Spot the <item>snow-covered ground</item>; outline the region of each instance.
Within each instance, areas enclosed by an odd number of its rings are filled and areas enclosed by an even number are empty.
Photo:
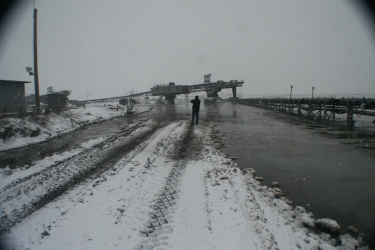
[[[97,178],[85,181],[64,193],[42,207],[32,210],[32,204],[39,204],[38,199],[55,190],[91,167],[96,160],[128,138],[123,138],[110,142],[103,140],[91,142],[86,151],[80,155],[67,159],[65,163],[44,167],[42,162],[36,163],[41,165],[37,171],[22,175],[20,171],[3,177],[0,194],[1,222],[3,232],[0,236],[0,240],[12,249],[223,249],[368,249],[359,247],[361,239],[354,239],[349,235],[343,235],[333,239],[328,233],[313,233],[311,228],[325,227],[334,232],[338,227],[336,222],[326,218],[316,219],[302,207],[292,207],[290,202],[277,187],[262,187],[253,169],[242,169],[217,149],[213,139],[215,135],[214,125],[202,123],[198,126],[188,126],[185,121],[171,124],[159,130],[132,150],[124,157],[112,165]],[[141,128],[137,133],[141,134],[146,128]],[[5,181],[11,177],[13,181]]]
[[[105,121],[114,117],[123,116],[125,115],[125,111],[117,106],[117,102],[113,102],[109,103],[100,103],[88,104],[84,107],[74,109],[70,109],[57,113],[52,112],[47,115],[33,116],[29,116],[22,118],[4,118],[0,119],[0,151],[2,151],[25,146],[31,144],[38,143],[69,133],[89,124]],[[141,113],[150,109],[150,105],[136,105],[134,109],[135,113]]]

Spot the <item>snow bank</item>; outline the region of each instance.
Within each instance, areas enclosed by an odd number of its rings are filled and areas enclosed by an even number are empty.
[[[316,224],[320,226],[325,229],[329,230],[333,232],[337,232],[340,228],[340,227],[336,221],[328,218],[324,218],[316,220]]]
[[[72,132],[86,125],[103,121],[116,117],[125,115],[125,112],[117,107],[117,102],[111,103],[87,104],[85,108],[70,109],[57,113],[52,112],[47,115],[32,116],[33,115],[22,118],[4,118],[0,120],[0,151],[7,150],[41,142],[68,133]],[[138,105],[134,108],[136,113],[141,113],[149,110],[151,106],[145,105]]]

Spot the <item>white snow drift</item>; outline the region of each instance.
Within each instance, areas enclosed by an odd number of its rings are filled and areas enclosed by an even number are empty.
[[[104,103],[88,104],[84,107],[74,109],[70,109],[57,113],[52,112],[47,115],[35,116],[29,116],[22,118],[2,118],[0,121],[0,151],[2,151],[25,146],[30,144],[37,143],[57,137],[57,136],[69,133],[78,129],[85,125],[108,120],[114,117],[125,115],[125,111],[119,108],[118,107],[116,102]],[[149,110],[150,106],[146,105],[136,105],[133,112],[140,113]]]

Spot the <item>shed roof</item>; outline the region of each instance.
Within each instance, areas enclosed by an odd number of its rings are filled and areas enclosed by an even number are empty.
[[[32,83],[29,81],[23,81],[9,80],[0,80],[0,84],[3,83]]]

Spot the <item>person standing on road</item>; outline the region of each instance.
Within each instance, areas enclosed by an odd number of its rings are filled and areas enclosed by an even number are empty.
[[[194,120],[196,117],[196,125],[198,125],[199,114],[200,106],[200,101],[198,97],[199,96],[195,96],[195,99],[191,100],[191,103],[193,103],[192,108],[192,114],[191,125],[194,125]]]

